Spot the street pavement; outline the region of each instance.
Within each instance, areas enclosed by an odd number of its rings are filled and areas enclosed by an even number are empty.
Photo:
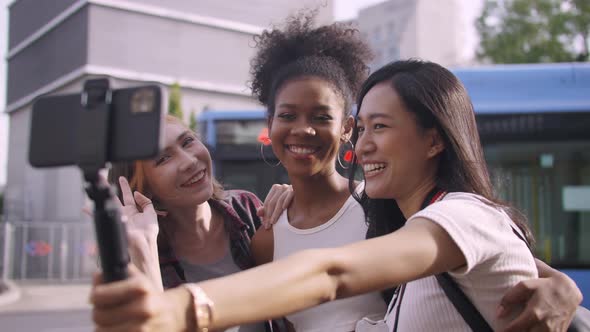
[[[56,285],[25,283],[16,283],[16,290],[21,294],[10,301],[0,301],[0,331],[5,332],[88,332],[93,331],[88,300],[90,285],[86,284],[62,284]],[[0,295],[0,299],[6,297],[6,293]]]

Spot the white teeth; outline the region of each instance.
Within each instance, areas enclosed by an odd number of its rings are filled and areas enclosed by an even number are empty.
[[[204,177],[205,173],[205,171],[202,171],[198,173],[192,178],[183,185],[187,186],[185,185],[190,185],[197,182],[202,178]]]
[[[381,170],[385,168],[387,164],[383,163],[372,163],[370,164],[364,164],[363,167],[364,172],[376,172]]]
[[[298,146],[290,145],[288,147],[291,152],[299,154],[310,154],[315,152],[315,149],[313,148],[306,148]]]

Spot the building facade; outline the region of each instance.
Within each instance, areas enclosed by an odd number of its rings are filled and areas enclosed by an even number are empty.
[[[427,0],[389,0],[361,10],[357,19],[359,29],[374,51],[375,57],[372,66],[373,70],[391,61],[416,57],[436,62],[446,66],[455,66],[461,64],[461,52],[465,36],[461,13],[460,0],[443,0],[439,1]]]

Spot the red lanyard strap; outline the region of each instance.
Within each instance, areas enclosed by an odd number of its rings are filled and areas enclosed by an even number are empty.
[[[424,200],[421,206],[421,210],[434,203],[440,200],[445,196],[447,192],[439,189],[435,186],[429,193]]]

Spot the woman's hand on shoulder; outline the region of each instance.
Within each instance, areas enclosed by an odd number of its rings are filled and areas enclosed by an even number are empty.
[[[257,215],[261,218],[262,226],[266,229],[271,228],[278,220],[283,211],[288,208],[292,201],[294,193],[291,185],[285,184],[274,184],[267,195],[262,207],[257,210]]]
[[[93,306],[92,317],[96,327],[95,331],[105,332],[124,331],[186,331],[194,324],[194,317],[190,316],[191,298],[190,293],[182,287],[177,288],[163,292],[156,289],[149,279],[145,276],[132,265],[129,266],[129,279],[106,284],[102,284],[102,275],[95,276],[90,296],[90,302]]]
[[[563,273],[552,268],[536,258],[536,263],[539,273],[539,278],[522,281],[508,291],[502,299],[498,311],[498,316],[503,317],[517,308],[524,308],[520,314],[506,327],[505,332],[524,331],[566,331],[572,320],[578,306],[582,300],[581,292],[573,280]]]

